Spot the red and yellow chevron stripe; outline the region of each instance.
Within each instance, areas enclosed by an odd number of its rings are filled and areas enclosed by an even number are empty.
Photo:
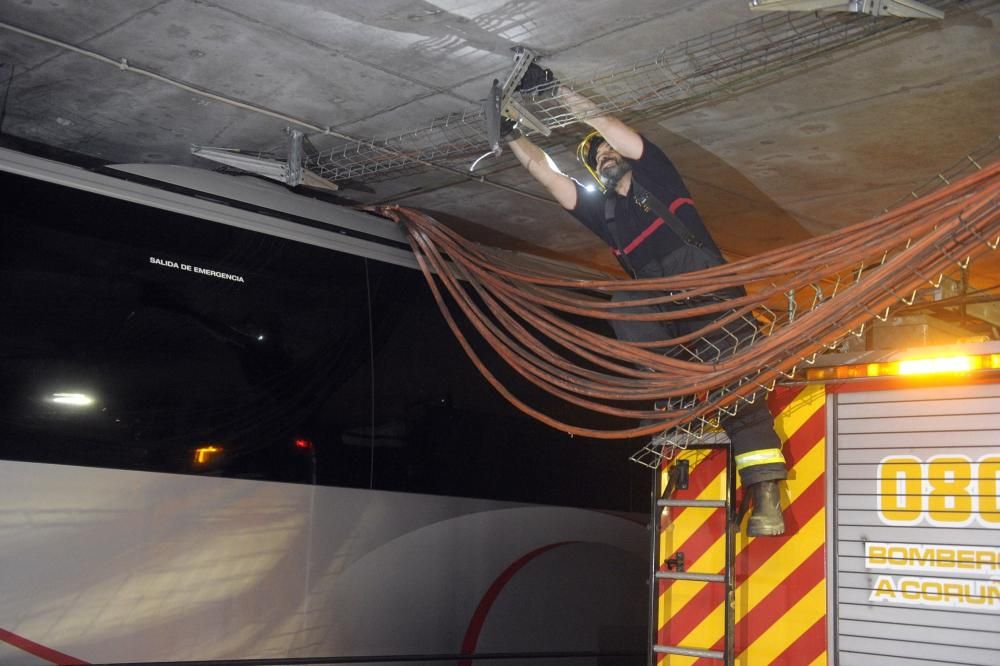
[[[826,665],[825,496],[825,392],[821,385],[800,388],[780,388],[772,394],[769,403],[789,468],[789,479],[782,484],[786,534],[781,537],[748,538],[741,532],[736,543],[736,594],[735,601],[737,664],[744,666],[782,665],[791,666]],[[663,581],[659,582],[658,643],[716,650],[724,649],[724,590],[722,584],[691,581]],[[686,571],[705,573],[723,573],[725,558],[724,513],[721,509],[675,508],[661,522],[659,566],[680,551],[684,553]],[[677,456],[690,460],[690,487],[676,493],[676,498],[724,499],[726,452],[721,450],[701,451],[688,450]],[[709,666],[717,662],[664,654],[657,663],[668,666],[688,665]]]

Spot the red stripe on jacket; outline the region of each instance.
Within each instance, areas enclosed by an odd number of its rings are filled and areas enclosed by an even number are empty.
[[[662,217],[658,217],[645,229],[626,246],[623,250],[613,249],[615,255],[629,254],[633,251],[651,235],[657,229],[666,222]],[[689,198],[677,198],[669,205],[669,213],[674,214],[679,207],[685,204],[689,204],[693,205],[693,200]]]

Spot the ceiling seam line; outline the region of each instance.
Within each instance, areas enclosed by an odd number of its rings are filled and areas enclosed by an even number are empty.
[[[214,8],[242,19],[263,26],[268,29],[324,50],[332,54],[358,64],[366,66],[404,81],[427,89],[429,92],[410,101],[418,101],[434,94],[448,95],[468,104],[475,104],[476,100],[471,100],[453,92],[453,88],[444,89],[390,70],[374,63],[352,56],[343,50],[331,49],[322,43],[294,33],[289,32],[275,26],[263,22],[253,17],[213,3],[205,3]],[[360,119],[344,123],[360,122]],[[463,85],[468,81],[457,84]]]
[[[460,87],[479,79],[497,77],[508,72],[510,68],[496,69],[487,72],[458,82],[448,90],[430,85],[415,79],[411,79],[394,72],[390,72],[364,60],[358,59],[337,51],[337,55],[344,57],[353,62],[369,66],[415,84],[430,89],[430,93],[418,96],[395,106],[382,109],[375,113],[360,119],[345,121],[344,126],[362,122],[376,116],[391,112],[412,103],[426,99],[434,94],[448,94],[470,104],[476,104],[478,100],[469,100],[458,94],[453,92],[454,88]],[[557,50],[551,51],[536,51],[540,57],[556,57],[595,39],[601,39],[610,35],[629,30],[646,23],[648,19],[615,28],[590,39],[567,45]],[[679,10],[671,10],[661,14],[652,16],[652,20],[659,20],[675,14]],[[245,16],[240,13],[236,16]]]
[[[157,4],[132,14],[127,18],[85,38],[83,44],[107,35],[113,31],[132,21],[137,17],[146,14],[159,7],[171,1],[169,0],[161,0]],[[23,73],[17,76],[22,76],[31,72],[50,63],[63,53],[58,53],[50,57],[45,59],[31,66],[25,66]]]
[[[678,13],[682,12],[683,8],[673,8],[659,14],[654,14],[650,17],[617,27],[608,31],[580,41],[566,45],[555,51],[539,53],[543,57],[551,57],[566,53],[585,44],[617,34],[640,26],[652,20],[656,21],[669,18]]]

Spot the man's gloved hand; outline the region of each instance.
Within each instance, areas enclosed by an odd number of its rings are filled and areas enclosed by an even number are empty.
[[[542,67],[535,63],[531,63],[527,69],[516,87],[517,90],[527,94],[540,94],[548,96],[554,95],[557,87],[557,82],[551,70]],[[542,87],[544,90],[537,90]]]
[[[502,117],[500,124],[500,138],[507,142],[514,141],[521,138],[523,135],[518,126],[518,121],[516,121],[506,117]]]

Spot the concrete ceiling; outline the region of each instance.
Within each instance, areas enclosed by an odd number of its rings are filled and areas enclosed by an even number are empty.
[[[36,33],[33,37],[0,27],[0,79],[4,103],[0,133],[80,153],[112,163],[157,162],[217,168],[189,154],[191,144],[274,152],[284,146],[287,121],[221,102],[115,66],[120,60],[228,99],[241,101],[361,139],[421,126],[435,117],[479,105],[494,77],[503,78],[512,65],[511,47],[523,45],[545,55],[542,62],[562,78],[584,77],[605,66],[651,58],[661,48],[754,20],[744,0],[635,0],[627,2],[583,2],[579,0],[381,0],[357,1],[189,0],[0,0],[0,22]],[[1000,1],[928,1],[948,9],[945,21],[933,21],[832,54],[756,88],[694,104],[643,112],[640,128],[674,157],[719,244],[731,256],[746,256],[868,219],[1000,134]],[[372,194],[345,188],[341,193],[359,201],[394,201],[433,212],[471,237],[503,246],[578,257],[595,266],[613,269],[613,261],[599,242],[555,205],[527,195],[545,193],[517,167],[491,170],[490,185],[441,170],[371,179]],[[552,152],[559,166],[583,179],[571,153],[584,128],[578,124],[556,130]],[[1000,283],[1000,273],[987,260],[972,267],[981,279]],[[46,37],[111,59],[103,62],[39,38]],[[310,139],[320,150],[337,144],[333,137],[312,133]]]

